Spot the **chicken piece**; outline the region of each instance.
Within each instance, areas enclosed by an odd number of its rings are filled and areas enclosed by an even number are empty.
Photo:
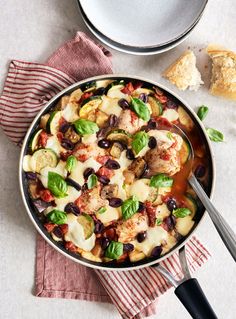
[[[148,220],[147,215],[146,215],[142,213],[136,213],[129,219],[118,224],[116,232],[119,237],[118,239],[119,241],[124,243],[132,241],[136,236],[139,232],[143,232],[147,230],[148,228]]]
[[[109,204],[108,200],[100,198],[100,187],[94,187],[94,188],[90,190],[86,190],[75,202],[81,211],[82,212],[84,212],[88,214],[93,214],[97,211],[102,207],[106,206]]]
[[[98,146],[98,145],[94,143],[88,144],[81,143],[77,145],[73,151],[73,155],[80,161],[83,162],[90,158],[91,157],[95,158],[100,156],[104,156],[106,155],[105,150],[99,147]]]
[[[125,182],[127,184],[131,184],[134,182],[135,178],[140,178],[143,174],[145,171],[147,167],[147,165],[144,159],[138,156],[124,172]]]
[[[152,175],[159,173],[163,173],[167,174],[171,176],[175,174],[179,171],[181,167],[180,158],[180,150],[183,142],[182,137],[172,132],[170,137],[168,134],[170,132],[163,130],[160,131],[153,131],[156,133],[149,132],[150,135],[155,137],[157,141],[157,145],[154,149],[150,149],[146,154],[144,158],[147,162],[149,169],[149,174]]]
[[[143,119],[138,118],[138,116],[132,111],[127,109],[122,111],[119,117],[118,128],[126,131],[130,133],[131,134],[133,134],[138,130],[144,125],[147,123],[142,120]]]

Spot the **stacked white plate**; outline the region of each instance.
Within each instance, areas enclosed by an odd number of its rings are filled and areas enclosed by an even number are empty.
[[[187,38],[196,26],[202,15],[207,4],[207,0],[119,0],[78,0],[79,9],[85,23],[90,30],[100,41],[113,48],[123,52],[138,55],[148,55],[161,53],[175,47]]]

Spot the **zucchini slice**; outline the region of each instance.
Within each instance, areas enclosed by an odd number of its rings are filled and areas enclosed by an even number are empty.
[[[30,165],[31,166],[33,171],[39,173],[41,169],[42,169],[47,166],[52,167],[56,167],[57,163],[58,163],[58,159],[56,154],[53,150],[49,149],[39,149],[34,152],[31,158]]]
[[[152,116],[159,116],[161,115],[163,111],[163,107],[161,102],[156,99],[156,98],[152,96],[148,96],[148,102],[151,107],[152,112]]]
[[[187,113],[182,107],[178,107],[179,119],[180,123],[189,131],[191,131],[194,126],[194,124],[191,118]]]
[[[181,165],[183,165],[189,160],[191,152],[191,149],[189,143],[185,140],[183,138],[182,148],[181,146],[180,153],[180,159]]]
[[[77,220],[79,224],[83,227],[85,239],[87,239],[91,237],[94,231],[95,226],[94,223],[94,222],[91,216],[87,214],[82,214],[78,216]]]
[[[81,118],[88,119],[88,118],[91,113],[95,113],[95,112],[100,104],[102,103],[102,100],[100,96],[93,96],[89,98],[84,100],[81,105],[81,108],[79,112],[79,115]]]
[[[185,196],[185,201],[187,208],[189,208],[191,212],[192,212],[190,216],[193,218],[196,213],[197,213],[198,209],[198,205],[195,198],[190,194],[188,192]]]
[[[62,117],[62,111],[55,111],[51,113],[46,125],[46,131],[51,134],[56,135],[59,130],[59,122]]]
[[[40,134],[43,130],[41,129],[37,129],[32,135],[29,143],[29,147],[32,152],[34,152],[36,149],[37,148]]]
[[[130,134],[124,130],[120,129],[116,130],[115,130],[109,133],[108,132],[107,138],[108,140],[113,141],[122,142],[126,144],[127,145],[129,145],[131,142],[131,134]]]

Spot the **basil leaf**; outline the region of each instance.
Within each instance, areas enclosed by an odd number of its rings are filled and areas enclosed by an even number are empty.
[[[62,225],[60,224],[65,224],[67,220],[67,214],[65,212],[55,209],[53,210],[46,215],[47,219],[51,222],[55,224]]]
[[[203,121],[206,117],[208,113],[209,110],[207,106],[203,105],[199,107],[197,114],[200,120]]]
[[[78,119],[78,120],[74,122],[74,126],[77,133],[83,136],[83,135],[87,135],[95,133],[99,130],[99,128],[96,123],[93,122],[88,120],[82,119]]]
[[[163,221],[162,218],[157,218],[156,221],[156,225],[159,226],[161,225]]]
[[[97,212],[98,214],[102,214],[106,212],[107,208],[105,207],[101,207]]]
[[[127,220],[127,219],[131,218],[138,210],[139,208],[139,202],[133,195],[133,197],[128,199],[124,201],[121,207],[122,215],[123,219]]]
[[[72,155],[70,155],[67,159],[66,164],[66,168],[69,173],[71,173],[74,169],[76,165],[77,161],[76,157]]]
[[[132,143],[131,142],[132,148],[136,154],[137,155],[143,148],[147,146],[149,138],[148,134],[144,131],[137,132],[134,136]]]
[[[219,131],[212,128],[207,128],[206,130],[209,138],[210,138],[211,141],[218,142],[223,142],[224,140],[224,135]]]
[[[54,172],[48,172],[48,188],[56,197],[61,198],[66,197],[67,195],[66,193],[68,189],[68,186],[62,176]]]
[[[96,186],[98,178],[97,177],[95,174],[90,174],[92,175],[89,175],[87,183],[88,189],[92,189],[95,185]]]
[[[131,105],[133,109],[138,116],[145,121],[149,121],[150,117],[150,112],[146,104],[141,100],[137,98],[131,98]]]
[[[173,136],[171,132],[168,132],[166,135],[168,139],[173,140]]]
[[[157,188],[160,187],[171,187],[173,184],[173,179],[164,174],[158,174],[153,176],[152,176],[150,180],[150,186],[153,187]]]
[[[120,242],[111,241],[111,242],[107,248],[105,252],[105,257],[113,259],[118,259],[123,253],[123,244]]]
[[[191,211],[187,208],[178,208],[174,210],[173,210],[172,214],[177,218],[182,218],[187,216],[191,214]]]

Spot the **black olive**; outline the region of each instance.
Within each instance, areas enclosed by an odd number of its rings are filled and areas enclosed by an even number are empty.
[[[100,182],[105,185],[109,184],[110,180],[109,178],[104,175],[102,175],[98,177],[99,182]]]
[[[64,211],[67,213],[71,213],[77,216],[80,214],[80,211],[77,205],[72,202],[69,203],[65,206]]]
[[[65,180],[67,184],[73,187],[77,190],[80,191],[81,190],[81,186],[76,182],[72,179],[70,178],[66,178]]]
[[[109,125],[110,127],[114,127],[118,125],[118,118],[115,114],[111,114],[109,118]]]
[[[131,149],[127,149],[126,153],[126,157],[130,160],[134,160],[135,158],[135,156],[132,150]]]
[[[126,243],[124,244],[123,245],[123,252],[125,253],[126,252],[130,252],[134,250],[134,245],[130,243]]]
[[[94,96],[99,96],[104,95],[104,94],[106,90],[106,88],[102,87],[98,88],[95,92],[94,90]]]
[[[111,145],[111,142],[110,141],[106,139],[103,139],[99,141],[98,144],[99,147],[104,149],[108,149]]]
[[[148,144],[149,148],[153,149],[157,146],[157,142],[155,138],[156,137],[151,136],[149,139],[149,140]]]
[[[69,140],[70,139],[62,138],[61,142],[61,146],[66,149],[69,150],[73,150],[74,146],[74,144]]]
[[[162,251],[162,247],[161,246],[157,246],[155,247],[154,247],[151,253],[151,257],[157,258],[160,257]]]
[[[148,124],[148,128],[151,129],[156,129],[157,127],[157,123],[155,121],[151,120],[149,120]]]
[[[104,237],[102,239],[101,237],[100,245],[101,243],[101,248],[104,250],[107,248],[110,242],[108,238]]]
[[[145,208],[145,207],[144,203],[140,202],[139,201],[139,205],[138,212],[139,212],[143,211]]]
[[[87,179],[90,175],[95,173],[95,170],[92,168],[86,168],[84,172],[83,173],[84,178]]]
[[[145,103],[149,102],[148,101],[148,97],[147,94],[143,93],[142,92],[139,96],[139,99],[143,101]]]
[[[173,210],[177,209],[177,204],[175,199],[174,198],[170,198],[167,202],[167,206],[168,210],[172,212]]]
[[[118,105],[123,109],[128,109],[129,108],[129,104],[127,100],[123,98],[118,101]]]
[[[123,202],[122,199],[114,197],[112,198],[110,198],[109,201],[109,205],[112,207],[119,207],[121,206]]]
[[[94,233],[97,234],[101,233],[104,229],[104,226],[102,222],[98,220],[97,220],[95,224]]]
[[[109,159],[105,164],[104,166],[109,169],[116,170],[120,168],[120,164],[116,161],[111,159]]]
[[[62,231],[60,227],[56,226],[53,230],[53,234],[58,238],[62,238],[63,236],[63,235]]]
[[[146,238],[147,234],[145,230],[144,232],[141,232],[137,234],[136,238],[139,243],[143,242]]]
[[[171,216],[166,217],[163,222],[165,223],[168,229],[169,230],[173,230],[175,226],[176,222],[176,220],[174,216],[173,215],[169,215]]]
[[[37,174],[33,172],[26,172],[25,174],[28,179],[32,180],[36,180],[37,178]]]
[[[204,177],[204,176],[206,172],[206,170],[204,166],[202,165],[198,165],[196,168],[194,173],[197,178],[201,178]]]
[[[66,122],[60,125],[62,126],[59,127],[59,131],[63,133],[67,133],[66,132],[71,126],[71,124]]]

